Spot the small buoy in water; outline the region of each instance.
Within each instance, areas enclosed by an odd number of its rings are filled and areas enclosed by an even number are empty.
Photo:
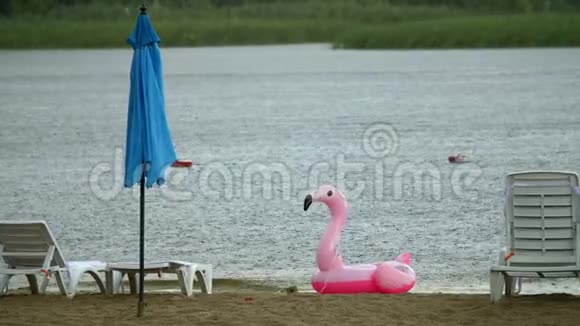
[[[465,155],[461,154],[458,154],[454,155],[450,155],[448,158],[449,163],[464,163],[466,158]]]
[[[170,166],[175,167],[191,167],[193,163],[191,160],[177,160]]]

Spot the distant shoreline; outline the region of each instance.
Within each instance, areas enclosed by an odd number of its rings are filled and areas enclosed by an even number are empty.
[[[351,23],[297,19],[286,19],[282,20],[242,18],[231,21],[220,18],[212,20],[170,19],[166,17],[152,18],[155,27],[162,40],[163,47],[186,47],[323,43],[331,44],[335,49],[456,49],[481,48],[580,47],[580,14],[514,14],[510,15],[469,15],[378,24]],[[32,23],[27,19],[17,17],[0,20],[0,49],[78,49],[127,48],[126,39],[134,24],[134,17],[112,20],[35,19]]]

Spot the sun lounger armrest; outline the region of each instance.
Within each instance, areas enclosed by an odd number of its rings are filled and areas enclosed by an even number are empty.
[[[26,268],[28,269],[19,268],[15,269],[11,268],[1,268],[0,266],[0,274],[18,275],[22,275],[37,274],[43,273],[42,270],[44,269],[34,268]],[[58,266],[54,266],[43,270],[49,272],[60,271],[64,271],[67,270]]]
[[[75,269],[73,268],[84,269],[89,268],[94,269],[94,270],[99,272],[103,272],[106,270],[107,264],[106,262],[98,261],[70,261],[66,263],[67,268]]]
[[[194,265],[194,263],[182,261],[174,260],[170,261],[169,262],[170,265],[183,266],[189,266]]]
[[[580,272],[580,267],[575,266],[551,267],[525,267],[503,266],[495,266],[491,268],[491,271],[496,272],[518,272],[541,273],[548,273],[569,272]]]

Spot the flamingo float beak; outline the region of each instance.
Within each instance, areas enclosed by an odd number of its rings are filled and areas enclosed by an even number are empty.
[[[313,201],[312,195],[310,194],[309,194],[305,197],[304,204],[304,211],[307,211],[308,209],[311,205]]]

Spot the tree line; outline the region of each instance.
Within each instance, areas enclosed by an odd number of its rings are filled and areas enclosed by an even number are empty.
[[[259,5],[264,6],[276,6],[317,4],[332,7],[346,4],[360,6],[361,8],[380,5],[438,7],[455,8],[473,12],[492,13],[558,12],[575,11],[580,9],[580,0],[147,0],[143,1],[135,0],[0,0],[0,15],[7,16],[15,16],[27,14],[38,15],[44,15],[55,9],[62,9],[68,7],[91,6],[92,8],[102,6],[110,6],[136,8],[143,2],[148,6],[160,6],[179,9],[187,8],[196,9],[211,8],[215,9]]]

